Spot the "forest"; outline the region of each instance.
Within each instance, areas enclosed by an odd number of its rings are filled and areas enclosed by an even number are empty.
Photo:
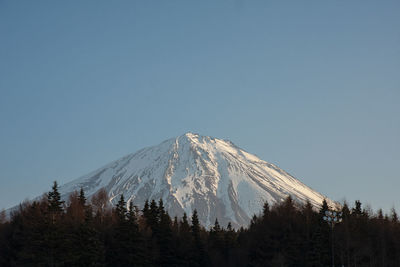
[[[352,207],[343,202],[340,212],[340,222],[336,223],[333,228],[327,223],[325,215],[329,208],[325,201],[319,211],[315,210],[310,203],[300,206],[289,197],[280,203],[272,206],[265,203],[262,211],[253,217],[249,226],[245,228],[233,229],[231,224],[221,226],[216,217],[214,225],[207,229],[200,225],[196,210],[189,219],[185,213],[182,218],[172,217],[165,210],[162,199],[147,201],[141,209],[131,204],[127,206],[124,196],[120,196],[118,203],[115,207],[110,206],[106,191],[101,189],[92,198],[86,199],[83,189],[70,195],[67,201],[62,201],[56,181],[51,190],[40,199],[23,203],[7,217],[4,211],[0,217],[0,266],[332,266],[332,254],[335,266],[400,266],[400,223],[394,208],[389,215],[363,207],[360,201],[356,201]]]

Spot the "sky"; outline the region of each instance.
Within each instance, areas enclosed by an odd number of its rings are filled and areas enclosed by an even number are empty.
[[[127,154],[188,132],[192,132],[230,140],[238,146],[282,168],[312,188],[334,200],[353,202],[357,199],[376,210],[381,207],[387,212],[393,207],[400,209],[400,33],[400,1],[242,1],[238,0],[210,1],[24,1],[0,0],[0,209],[10,207],[49,190],[55,179],[61,184],[79,177]]]

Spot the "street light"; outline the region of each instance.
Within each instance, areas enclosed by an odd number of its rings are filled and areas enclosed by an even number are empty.
[[[332,267],[334,267],[334,228],[335,224],[340,223],[342,220],[342,212],[339,212],[331,210],[327,210],[326,212],[325,210],[325,215],[323,218],[323,220],[327,222],[330,226],[331,227],[332,241],[331,247],[332,259]]]

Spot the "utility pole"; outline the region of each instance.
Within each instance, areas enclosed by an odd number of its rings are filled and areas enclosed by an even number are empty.
[[[332,267],[334,267],[335,266],[334,261],[334,228],[335,224],[340,223],[342,220],[342,212],[338,212],[333,210],[328,210],[326,211],[325,212],[325,216],[323,217],[324,221],[325,221],[330,225],[331,229],[331,245],[332,263]]]

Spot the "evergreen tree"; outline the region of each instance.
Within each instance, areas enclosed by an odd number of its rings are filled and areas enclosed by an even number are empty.
[[[83,220],[78,220],[67,223],[68,231],[66,234],[66,238],[65,242],[68,246],[68,249],[64,252],[66,256],[65,266],[102,266],[105,264],[104,259],[105,250],[100,235],[93,225],[94,221],[91,212],[91,207],[82,206],[83,201],[78,201],[79,205],[84,218]]]
[[[143,255],[143,250],[140,246],[141,239],[138,230],[136,215],[132,202],[130,202],[129,212],[126,208],[126,203],[123,195],[121,195],[116,207],[115,212],[117,220],[116,224],[113,230],[113,234],[108,243],[107,263],[110,265],[123,266],[132,266],[133,264],[137,264],[145,262],[145,260],[141,258]]]
[[[132,201],[130,201],[129,204],[129,209],[127,213],[127,219],[130,225],[130,227],[134,228],[136,232],[138,229],[137,215],[138,211],[137,212],[136,207],[134,206]]]
[[[200,224],[197,213],[197,210],[195,209],[192,215],[192,224],[191,228],[193,236],[196,241],[196,242],[200,240]]]
[[[329,210],[329,207],[325,198],[322,203],[322,205],[319,211],[319,213],[321,218],[321,220],[324,215],[325,217],[325,212]]]
[[[232,250],[237,247],[237,235],[235,231],[232,226],[231,222],[229,222],[227,226],[226,232],[225,235],[225,242],[226,254],[232,253],[231,252]]]
[[[162,200],[145,206],[141,214],[130,200],[128,210],[123,195],[112,212],[103,212],[104,197],[94,196],[95,200],[87,203],[83,191],[71,193],[65,211],[56,184],[42,200],[22,203],[18,211],[13,211],[9,219],[0,219],[0,266],[241,266],[330,266],[331,233],[328,224],[321,218],[328,206],[325,202],[317,212],[309,202],[301,207],[295,206],[293,201],[289,198],[271,207],[265,204],[261,215],[254,216],[249,227],[235,232],[230,222],[225,230],[216,219],[214,224],[208,231],[200,225],[197,211],[193,212],[190,225],[186,214],[179,220],[176,216],[173,222],[166,211]],[[363,208],[358,200],[351,208],[345,202],[342,206],[343,221],[335,225],[335,261],[337,266],[400,266],[400,223],[395,210],[388,215],[379,210],[375,213]],[[96,210],[96,217],[91,213]]]
[[[226,255],[223,253],[225,252],[224,233],[220,226],[217,217],[215,220],[214,226],[210,229],[209,236],[208,244],[209,248],[209,252],[211,260],[215,266],[219,266],[225,262],[226,262]]]
[[[179,217],[175,216],[172,224],[172,229],[175,235],[178,235],[179,233],[179,225],[178,218]]]
[[[175,247],[173,241],[172,227],[172,223],[169,215],[162,209],[160,212],[160,217],[159,229],[157,237],[158,244],[160,252],[159,262],[160,266],[164,266],[168,264],[174,265],[176,263],[174,255]],[[163,207],[161,201],[159,208]]]
[[[352,210],[352,213],[351,214],[356,217],[358,217],[362,216],[362,210],[361,206],[362,206],[361,202],[358,200],[355,201],[355,206]]]
[[[183,232],[189,232],[190,230],[190,226],[187,218],[187,214],[185,212],[184,215],[183,215],[180,227],[180,231]]]
[[[270,212],[270,208],[268,203],[266,200],[263,206],[263,214],[262,212],[263,216],[263,220],[266,220],[268,217]]]
[[[316,223],[318,223],[318,219],[313,209],[312,203],[308,200],[302,208],[301,214],[304,219],[303,249],[302,250],[305,256],[304,261],[304,266],[319,266],[320,264],[319,258],[320,254],[320,248],[318,248],[318,241],[321,237],[320,238],[320,233],[316,234],[315,227]],[[320,229],[317,230],[320,231]]]
[[[79,197],[79,202],[83,208],[86,204],[86,199],[83,188],[81,186]]]
[[[193,266],[204,266],[206,265],[208,261],[206,258],[204,247],[201,237],[200,233],[201,231],[200,222],[199,222],[197,210],[195,209],[192,215],[192,223],[191,230],[194,241],[194,247],[195,249]]]
[[[127,213],[126,204],[123,194],[121,194],[120,198],[116,206],[116,214],[120,222],[125,222]]]
[[[12,215],[11,224],[11,238],[9,246],[11,247],[10,266],[27,266],[31,265],[36,266],[50,266],[49,255],[51,248],[51,242],[48,242],[48,234],[49,222],[47,216],[43,215],[47,213],[48,205],[47,201],[42,200],[41,202],[24,203],[20,205],[19,210]],[[11,264],[12,261],[15,264]]]
[[[54,181],[52,188],[52,189],[48,194],[48,210],[50,214],[51,218],[51,223],[54,224],[57,218],[62,215],[64,201],[61,201],[61,196],[58,190],[58,186],[56,181]]]
[[[391,209],[391,219],[393,223],[397,223],[398,221],[398,216],[394,207]]]
[[[326,200],[324,199],[321,207],[319,211],[318,225],[315,232],[312,237],[312,246],[315,247],[318,254],[318,259],[314,262],[320,265],[328,265],[330,262],[330,247],[327,245],[330,244],[330,229],[328,223],[322,218],[327,215],[325,214],[329,209],[329,207]]]
[[[150,208],[148,212],[146,220],[151,229],[153,233],[153,235],[157,235],[159,220],[159,215],[160,211],[159,208],[156,203],[153,199],[150,203]]]
[[[146,200],[142,211],[145,218],[146,216],[146,218],[149,217],[149,213],[150,207],[149,209],[149,204],[148,200]]]
[[[222,251],[223,246],[224,244],[223,231],[220,226],[217,217],[215,220],[214,226],[211,228],[210,233],[210,237],[211,247],[217,250]]]
[[[180,260],[178,265],[186,266],[190,266],[194,261],[195,256],[196,252],[194,245],[194,241],[193,236],[191,232],[191,228],[188,221],[187,215],[185,212],[179,224],[179,233],[177,243],[177,252],[178,256],[176,257]]]
[[[128,246],[129,250],[128,255],[129,260],[128,261],[130,265],[139,266],[143,266],[147,264],[146,257],[145,247],[143,245],[144,240],[142,235],[139,231],[138,222],[138,209],[134,206],[132,200],[129,204],[129,210],[127,214],[127,226],[126,233],[128,240]]]
[[[345,201],[344,203],[341,210],[342,214],[342,219],[344,220],[349,219],[350,215],[350,210],[347,203]]]
[[[342,252],[342,263],[346,263],[347,266],[350,266],[350,256],[351,234],[350,230],[351,232],[350,226],[351,222],[350,219],[351,213],[348,205],[345,201],[344,203],[341,210],[342,214],[342,222],[340,226],[339,224],[339,229],[343,230],[336,235],[340,236],[341,234],[341,239],[343,240],[341,248]]]
[[[165,215],[166,212],[165,211],[162,198],[160,198],[158,206],[158,216],[161,221],[162,216]]]
[[[64,264],[65,259],[63,252],[65,243],[63,239],[64,239],[64,225],[60,223],[63,213],[63,207],[64,201],[61,200],[61,196],[58,190],[58,185],[56,181],[54,181],[52,189],[48,194],[48,212],[50,221],[46,231],[44,233],[44,239],[49,248],[48,253],[47,262],[49,266],[55,266]]]

